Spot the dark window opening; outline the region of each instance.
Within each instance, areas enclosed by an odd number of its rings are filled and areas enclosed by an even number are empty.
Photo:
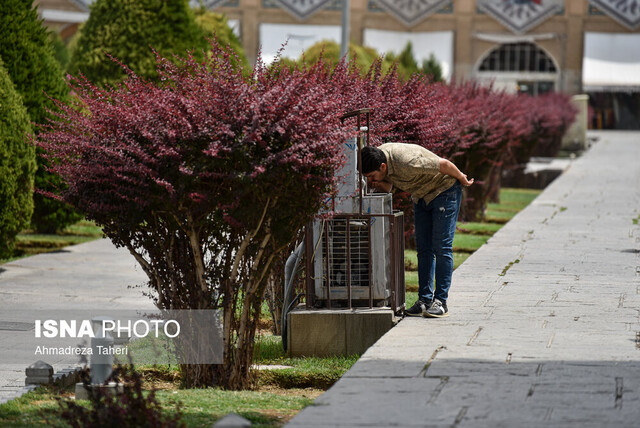
[[[501,45],[488,54],[479,67],[479,71],[523,72],[545,72],[552,73],[557,71],[552,59],[541,49],[532,43],[524,42],[522,43],[510,43]]]

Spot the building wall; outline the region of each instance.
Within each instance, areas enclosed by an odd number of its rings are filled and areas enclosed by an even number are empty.
[[[37,5],[41,8],[44,8],[56,10],[62,10],[76,12],[85,10],[79,6],[79,4],[71,0],[35,0],[33,5]]]
[[[371,4],[369,0],[351,0],[350,21],[350,36],[353,43],[362,44],[364,29],[369,28],[402,32],[452,31],[454,35],[453,79],[459,81],[476,77],[475,71],[481,59],[491,50],[498,47],[499,43],[478,40],[476,33],[515,35],[492,17],[479,11],[474,0],[454,0],[452,6],[434,14],[409,29],[394,17]],[[529,31],[526,35],[554,34],[553,38],[534,41],[537,45],[553,58],[559,68],[556,89],[571,93],[579,93],[581,89],[581,74],[583,51],[584,32],[590,31],[597,32],[628,33],[632,32],[608,16],[596,13],[586,0],[565,0],[564,11],[548,19]],[[273,2],[269,0],[229,0],[226,5],[215,10],[226,14],[230,20],[239,20],[242,43],[249,58],[255,60],[260,47],[259,24],[264,23],[326,25],[341,25],[341,0],[334,0],[327,9],[318,12],[302,23],[284,10],[273,6]],[[79,11],[73,0],[39,0],[40,8],[53,8]],[[65,36],[74,31],[74,26],[65,26],[60,23],[48,23],[65,29]],[[422,47],[414,45],[414,52]]]
[[[40,10],[42,16],[42,10],[45,9],[56,11],[61,11],[73,13],[85,13],[89,11],[85,8],[81,7],[81,3],[76,2],[72,0],[34,0],[34,6]],[[67,40],[77,32],[79,28],[79,24],[76,22],[55,21],[45,20],[45,23],[50,29],[59,33],[63,40]]]

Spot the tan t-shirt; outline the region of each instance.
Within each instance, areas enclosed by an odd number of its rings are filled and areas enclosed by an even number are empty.
[[[424,199],[427,204],[441,193],[448,189],[455,184],[457,179],[439,172],[439,165],[440,157],[426,149],[416,144],[402,143],[387,143],[377,147],[385,153],[387,160],[387,174],[386,179],[396,188],[411,194],[413,200],[416,204],[420,199]]]

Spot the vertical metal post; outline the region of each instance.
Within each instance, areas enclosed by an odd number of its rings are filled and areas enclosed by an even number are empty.
[[[400,252],[396,250],[399,255],[400,262],[399,260],[398,282],[398,286],[399,302],[403,309],[407,298],[406,293],[406,287],[404,273],[404,213],[398,213],[398,218],[399,222],[398,229],[400,232],[398,239],[398,247],[400,248]]]
[[[347,238],[346,254],[347,258],[347,289],[348,309],[352,309],[351,292],[351,255],[350,222],[350,216],[347,216],[346,220]]]
[[[405,290],[405,286],[404,253],[405,249],[404,234],[404,216],[402,212],[396,212],[394,215],[395,221],[396,237],[396,246],[395,250],[396,258],[397,295],[396,302],[396,306],[394,310],[398,311],[404,308],[406,299]]]
[[[361,142],[361,124],[360,113],[357,116],[357,123],[358,135],[356,141],[357,148],[358,176],[359,202],[359,214],[362,215],[363,213],[363,197],[364,195],[362,183],[362,165]]]
[[[343,0],[343,7],[341,21],[341,41],[340,58],[342,58],[348,54],[349,43],[350,35],[350,0]]]
[[[327,302],[327,308],[331,310],[331,292],[330,287],[331,289],[330,268],[330,257],[329,234],[329,220],[325,224],[325,229],[324,234],[326,254],[325,262],[326,270],[326,280]]]
[[[368,146],[370,142],[370,111],[367,111],[366,114],[366,128],[367,126],[366,135],[366,145]]]
[[[306,227],[305,238],[305,259],[306,281],[306,306],[309,310],[315,303],[315,287],[314,278],[319,274],[314,271],[314,264],[313,229],[313,221],[310,221]],[[320,235],[319,239],[321,239],[322,234],[322,230],[320,230]]]
[[[391,290],[391,306],[395,313],[396,309],[396,300],[398,287],[398,283],[396,273],[396,263],[397,257],[395,252],[396,240],[395,234],[394,223],[394,216],[389,217],[390,237],[390,249],[389,260],[391,269],[390,276],[391,282],[390,286]]]

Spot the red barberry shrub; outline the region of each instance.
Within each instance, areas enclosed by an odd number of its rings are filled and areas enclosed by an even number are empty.
[[[495,91],[490,87],[482,87],[475,83],[467,83],[462,85],[450,87],[452,112],[458,133],[445,147],[450,152],[444,156],[449,157],[467,176],[476,178],[476,183],[465,191],[466,197],[461,209],[461,218],[466,221],[482,220],[489,200],[497,197],[500,186],[501,171],[505,168],[526,164],[532,156],[555,156],[560,148],[563,135],[575,118],[576,110],[570,103],[568,96],[561,94],[547,94],[539,97],[511,94]]]
[[[372,66],[367,74],[362,76],[353,62],[338,64],[334,74],[334,83],[342,95],[345,111],[366,107],[373,109],[370,133],[372,144],[376,146],[388,142],[395,142],[420,144],[435,152],[440,151],[449,134],[453,129],[452,122],[448,116],[448,107],[444,102],[444,95],[438,88],[439,84],[432,84],[426,75],[417,75],[405,82],[398,75],[397,70],[393,69],[384,74],[382,68],[382,63],[379,58]]]
[[[115,245],[129,249],[147,274],[157,307],[165,309],[222,309],[224,314],[224,365],[182,366],[184,382],[191,387],[217,384],[234,390],[248,386],[256,327],[270,267],[296,234],[320,208],[325,194],[332,189],[335,169],[338,165],[337,146],[349,134],[340,123],[343,101],[323,63],[304,70],[267,69],[259,63],[248,78],[233,67],[228,53],[214,43],[207,59],[200,63],[192,57],[168,60],[158,56],[159,82],[152,83],[127,70],[128,78],[116,87],[101,89],[82,77],[69,79],[78,101],[71,105],[61,105],[56,119],[39,135],[37,144],[46,150],[53,171],[61,176],[68,187],[58,197],[83,211],[100,226]]]
[[[562,146],[562,139],[566,131],[576,118],[577,108],[572,104],[568,95],[556,92],[544,94],[534,98],[526,99],[528,118],[531,128],[530,133],[522,137],[523,149],[516,158],[517,162],[521,164],[528,162],[531,156],[550,157],[556,156]]]
[[[495,91],[490,87],[485,87],[473,82],[452,86],[441,89],[449,95],[450,114],[453,119],[455,131],[444,145],[442,156],[449,159],[456,164],[463,173],[476,180],[475,184],[465,190],[465,199],[461,209],[461,218],[466,221],[477,221],[483,218],[487,200],[494,183],[495,172],[500,168],[506,157],[513,138],[513,129],[517,128],[517,116],[512,114],[515,96]]]

